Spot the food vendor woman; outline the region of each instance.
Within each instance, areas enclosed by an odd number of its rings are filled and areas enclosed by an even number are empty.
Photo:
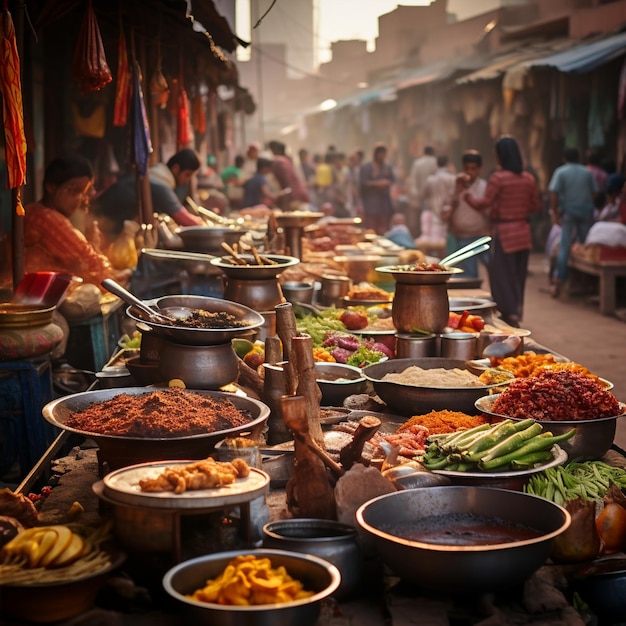
[[[75,229],[70,220],[71,216],[85,204],[85,200],[93,182],[93,170],[89,161],[78,155],[69,155],[51,160],[45,171],[43,185],[43,198],[39,201],[25,206],[24,236],[25,272],[54,271],[72,274],[81,278],[84,283],[92,283],[99,287],[103,278],[112,278],[120,282],[127,282],[131,274],[130,270],[117,271],[113,269],[107,257],[93,247],[79,230]]]

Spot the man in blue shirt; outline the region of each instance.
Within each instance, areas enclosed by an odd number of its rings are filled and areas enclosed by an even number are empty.
[[[550,195],[550,207],[554,221],[561,224],[562,229],[556,265],[556,275],[551,277],[552,281],[551,293],[554,298],[559,297],[561,286],[567,277],[568,265],[571,244],[575,241],[584,242],[593,223],[594,205],[594,196],[599,191],[597,183],[593,173],[579,162],[579,151],[574,148],[566,148],[564,152],[564,164],[557,168],[554,172],[548,188]]]

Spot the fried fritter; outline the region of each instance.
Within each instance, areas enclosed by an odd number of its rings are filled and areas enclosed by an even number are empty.
[[[180,494],[190,490],[200,490],[216,488],[234,483],[237,478],[244,478],[249,475],[250,469],[245,459],[237,458],[230,462],[219,462],[210,457],[209,458],[184,465],[165,468],[157,477],[149,479],[143,479],[139,481],[139,486],[142,492],[155,492],[172,491],[176,494]]]

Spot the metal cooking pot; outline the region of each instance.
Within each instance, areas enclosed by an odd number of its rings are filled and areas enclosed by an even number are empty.
[[[238,359],[231,342],[208,346],[192,346],[165,340],[161,345],[159,368],[163,380],[179,379],[183,380],[188,388],[197,389],[218,389],[223,386],[232,383],[236,380],[238,371]]]
[[[272,521],[263,526],[263,547],[272,548],[314,555],[324,559],[337,567],[341,574],[341,583],[337,593],[337,597],[345,597],[357,589],[362,575],[363,560],[357,541],[357,532],[354,527],[337,521],[329,520],[300,518]]]
[[[482,487],[454,486],[442,486],[399,491],[378,497],[362,505],[356,512],[357,523],[366,533],[383,562],[401,577],[417,585],[453,593],[489,591],[521,584],[544,563],[550,553],[553,540],[570,526],[571,517],[565,509],[545,499],[520,492]],[[538,536],[528,539],[517,539],[513,531],[506,543],[496,539],[485,545],[461,545],[452,538],[435,543],[403,538],[422,520],[427,519],[431,529],[444,519],[446,533],[453,529],[455,514],[469,514],[483,518],[495,518],[511,525],[522,525],[535,530]],[[475,533],[485,533],[484,525],[478,524]],[[499,532],[507,532],[506,525]]]

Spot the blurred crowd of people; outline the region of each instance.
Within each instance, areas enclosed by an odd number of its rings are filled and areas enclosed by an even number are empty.
[[[304,148],[292,157],[282,142],[272,140],[264,147],[254,142],[221,169],[213,155],[202,160],[194,150],[184,149],[149,169],[145,183],[151,211],[180,226],[202,225],[202,216],[190,208],[189,197],[193,196],[200,206],[225,216],[235,212],[263,217],[273,209],[321,211],[328,218],[361,218],[364,226],[406,248],[417,248],[438,259],[489,234],[493,239],[490,251],[459,263],[467,277],[479,278],[479,262],[487,268],[492,294],[506,322],[518,327],[523,311],[523,297],[529,253],[533,246],[532,217],[548,211],[540,199],[548,198],[552,225],[545,247],[551,262],[552,293],[556,298],[567,275],[568,256],[573,242],[626,246],[626,206],[623,176],[605,168],[594,153],[581,165],[577,149],[565,149],[563,166],[557,167],[544,193],[524,163],[516,139],[506,136],[495,142],[496,170],[484,176],[482,155],[472,148],[463,152],[458,170],[446,155],[428,145],[407,169],[394,159],[384,144],[376,144],[369,155],[359,148],[346,152],[331,145],[324,154],[312,154]],[[88,160],[73,154],[52,160],[45,173],[42,200],[26,208],[25,237],[27,272],[44,268],[71,272],[96,285],[107,275],[125,281],[133,263],[116,263],[110,247],[128,231],[128,223],[141,223],[140,190],[137,176],[123,177],[104,190],[93,190],[94,175]]]

